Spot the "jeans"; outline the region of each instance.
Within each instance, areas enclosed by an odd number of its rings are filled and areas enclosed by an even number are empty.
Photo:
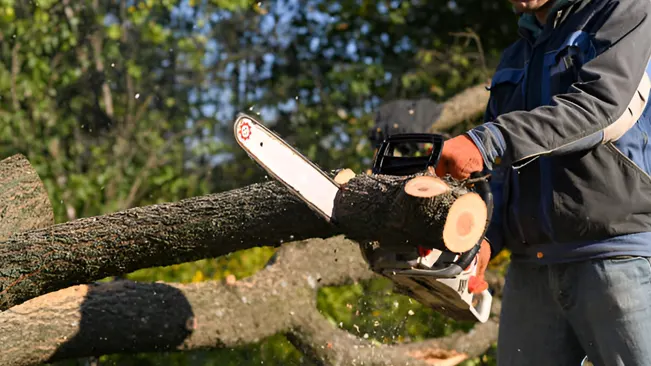
[[[572,263],[551,265],[512,262],[507,273],[503,294],[497,350],[498,366],[579,366],[586,355],[595,366],[651,366],[651,259],[643,257],[621,257],[606,259],[598,259]]]

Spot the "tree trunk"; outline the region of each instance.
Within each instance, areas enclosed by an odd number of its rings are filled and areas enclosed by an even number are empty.
[[[28,301],[0,314],[0,343],[3,347],[0,357],[1,365],[24,366],[59,360],[116,353],[130,353],[236,347],[258,342],[274,334],[283,333],[309,357],[326,365],[396,365],[400,364],[423,365],[454,365],[465,359],[482,354],[497,338],[497,324],[493,321],[476,325],[471,333],[458,332],[445,338],[416,343],[377,346],[332,324],[317,312],[316,295],[319,287],[341,285],[374,278],[375,274],[369,270],[356,244],[339,236],[325,240],[315,239],[283,245],[266,268],[246,279],[219,282],[211,281],[190,284],[115,282],[81,285],[57,291]]]
[[[227,192],[188,199],[177,202],[140,207],[96,217],[85,218],[44,228],[15,234],[0,244],[0,310],[4,310],[31,298],[73,285],[131,272],[143,268],[168,265],[220,256],[243,249],[268,245],[279,246],[283,241],[334,236],[338,232],[314,213],[303,203],[282,186],[274,181],[249,186]]]
[[[423,199],[420,205],[403,203],[405,178],[386,176],[369,176],[362,174],[352,179],[336,200],[335,209],[338,226],[331,225],[311,211],[308,206],[275,181],[250,186],[226,192],[169,203],[131,209],[101,216],[81,219],[41,229],[15,234],[0,245],[0,311],[31,298],[76,284],[85,283],[149,267],[169,265],[218,256],[244,249],[267,245],[277,246],[284,241],[327,237],[343,232],[356,240],[385,238],[380,242],[406,244],[413,243],[437,245],[441,236],[440,226],[443,219],[437,221],[437,208],[443,201]],[[460,192],[461,188],[453,187],[452,192]]]

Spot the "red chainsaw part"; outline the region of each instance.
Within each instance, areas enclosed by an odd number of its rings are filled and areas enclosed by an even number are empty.
[[[419,245],[418,248],[418,252],[420,257],[425,257],[431,253],[432,251],[432,249],[430,249],[423,247]]]

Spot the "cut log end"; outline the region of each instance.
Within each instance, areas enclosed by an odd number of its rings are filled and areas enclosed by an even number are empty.
[[[427,198],[436,196],[444,193],[450,190],[450,187],[442,180],[436,177],[430,176],[418,176],[408,181],[405,185],[404,189],[406,193],[412,196]]]
[[[451,206],[443,230],[443,239],[446,246],[450,251],[458,253],[466,252],[472,248],[480,241],[486,225],[487,215],[487,208],[485,202],[478,194],[473,192],[462,195]]]
[[[340,171],[337,174],[334,178],[335,182],[341,185],[343,185],[347,183],[353,178],[354,178],[356,174],[352,170],[347,168]]]

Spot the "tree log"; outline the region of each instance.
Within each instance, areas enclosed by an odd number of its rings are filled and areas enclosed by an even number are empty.
[[[14,233],[50,226],[54,224],[54,214],[48,195],[40,178],[29,162],[23,155],[18,154],[0,161],[0,240],[4,240]]]
[[[23,157],[15,156],[0,162],[0,171],[5,178],[0,178],[0,269],[0,311],[37,296],[76,284],[89,282],[109,276],[116,276],[142,268],[174,264],[222,255],[235,251],[261,245],[277,245],[285,240],[332,236],[342,231],[325,223],[304,204],[276,182],[261,183],[223,193],[194,198],[172,203],[136,208],[101,216],[86,218],[52,226],[53,218],[52,208],[41,182]],[[485,107],[483,85],[470,88],[444,103],[443,112],[431,127],[435,130],[466,119]],[[383,222],[384,212],[360,212],[356,221],[370,214],[369,220],[379,224]],[[422,241],[423,234],[417,238],[405,238],[405,242]]]
[[[316,239],[283,245],[266,268],[246,279],[221,283],[213,281],[188,284],[155,283],[151,284],[122,281],[75,286],[38,297],[0,313],[0,343],[3,347],[0,357],[1,365],[24,366],[65,359],[117,353],[152,352],[214,348],[231,348],[257,342],[274,334],[287,333],[290,339],[312,358],[328,365],[354,365],[363,361],[365,365],[415,365],[453,365],[464,359],[482,354],[497,338],[497,324],[493,321],[476,325],[471,333],[458,332],[445,338],[417,343],[378,346],[334,326],[316,311],[316,292],[319,287],[346,284],[375,277],[364,261],[356,244],[339,236],[325,240]],[[435,355],[439,360],[427,364]]]
[[[243,249],[266,245],[278,246],[284,241],[328,237],[338,234],[335,228],[312,212],[308,207],[277,182],[271,181],[226,192],[188,199],[177,202],[140,207],[96,217],[91,217],[15,234],[0,243],[0,311],[31,298],[76,284],[92,282],[108,276],[116,276],[143,268],[168,265],[220,256]]]
[[[438,178],[428,172],[405,177],[382,175],[358,175],[346,182],[335,201],[334,218],[339,229],[352,239],[359,241],[376,241],[385,247],[405,248],[411,246],[422,245],[441,250],[449,249],[454,252],[464,252],[475,246],[481,237],[486,224],[487,208],[482,199],[476,194],[468,190],[463,183],[450,178]]]
[[[429,243],[433,247],[439,246],[442,241],[430,239],[442,237],[439,203],[446,200],[425,200],[420,204],[408,204],[409,197],[404,192],[405,178],[390,176],[369,176],[361,174],[350,180],[337,199],[334,207],[338,225],[332,226],[311,211],[304,203],[275,181],[258,184],[222,193],[193,198],[177,202],[136,208],[97,217],[85,218],[40,229],[15,234],[0,244],[0,311],[42,294],[82,283],[87,283],[109,276],[116,276],[143,268],[168,265],[224,255],[239,250],[265,245],[279,246],[283,241],[330,237],[341,232],[356,240],[377,240],[398,245],[405,245]],[[459,185],[451,188],[450,198],[461,193],[463,188]]]

